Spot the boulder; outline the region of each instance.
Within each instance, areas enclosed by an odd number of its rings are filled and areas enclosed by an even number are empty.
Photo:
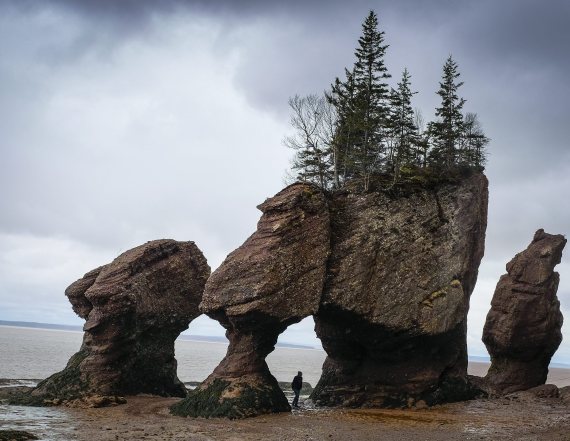
[[[194,242],[180,242],[172,240],[156,240],[137,247],[122,254],[111,263],[93,270],[67,288],[66,294],[77,314],[85,319],[83,344],[79,352],[72,356],[65,369],[43,381],[32,392],[32,396],[44,400],[72,400],[92,396],[102,396],[107,397],[145,393],[167,396],[185,396],[186,389],[176,376],[177,363],[174,354],[174,341],[178,336],[200,312],[198,308],[210,269],[203,255]]]
[[[562,252],[567,240],[561,235],[550,235],[541,229],[536,232],[530,245],[523,251],[517,254],[506,266],[507,273],[502,276],[497,285],[483,331],[483,340],[491,357],[491,366],[485,378],[485,382],[490,391],[496,394],[506,394],[531,388],[545,383],[551,358],[561,342],[562,338],[561,330],[563,319],[556,293],[559,282],[559,274],[553,269],[561,260]]]
[[[226,356],[207,379],[183,401],[172,407],[172,413],[187,416],[218,416],[237,418],[290,410],[289,405],[277,381],[269,371],[264,358],[273,350],[278,337],[288,326],[316,313],[319,307],[329,252],[329,213],[326,197],[318,187],[308,184],[297,183],[288,187],[257,207],[263,212],[256,231],[243,245],[231,253],[208,280],[200,309],[225,327],[229,345]]]
[[[564,404],[570,405],[570,386],[566,386],[559,389],[559,396]]]
[[[402,407],[466,399],[472,393],[467,378],[466,321],[470,296],[475,284],[480,261],[483,255],[487,216],[488,184],[485,175],[474,174],[457,182],[441,182],[430,187],[424,186],[399,195],[382,192],[359,194],[343,191],[334,193],[329,201],[331,216],[331,251],[321,305],[315,317],[316,331],[327,353],[322,376],[311,396],[315,403],[323,405]]]

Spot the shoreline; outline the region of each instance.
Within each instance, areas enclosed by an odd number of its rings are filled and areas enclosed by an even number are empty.
[[[549,373],[547,379],[546,384],[554,384],[559,387],[570,386],[570,368],[565,368],[553,367],[549,369]],[[0,388],[5,387],[23,385],[29,386],[31,382],[38,382],[44,379],[24,378],[14,378],[2,377],[0,380]],[[479,361],[477,362],[468,362],[468,374],[480,377],[484,377],[491,363],[487,363]],[[185,385],[190,384],[190,385],[199,384],[201,380],[182,380]],[[27,382],[27,384],[17,384],[17,382]],[[313,387],[316,385],[311,383]]]

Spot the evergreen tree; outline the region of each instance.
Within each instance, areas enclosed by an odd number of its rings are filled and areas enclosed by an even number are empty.
[[[459,145],[463,130],[463,119],[462,110],[465,100],[458,96],[458,88],[464,83],[458,81],[459,75],[457,63],[449,56],[444,65],[442,79],[440,83],[440,88],[437,93],[441,98],[441,106],[436,109],[436,114],[437,120],[429,124],[429,131],[432,142],[432,147],[429,160],[430,165],[440,168],[450,168],[457,162]]]
[[[370,11],[362,26],[362,35],[355,53],[356,61],[354,68],[354,85],[355,89],[354,110],[355,115],[354,124],[356,137],[353,142],[354,148],[354,162],[358,170],[358,176],[363,179],[364,189],[368,189],[370,177],[373,173],[380,171],[382,166],[385,162],[388,119],[389,121],[389,93],[388,84],[384,81],[390,77],[384,62],[385,51],[389,45],[384,45],[384,32],[378,31],[378,19],[374,11]]]
[[[348,179],[354,176],[354,164],[353,160],[354,156],[353,136],[356,132],[355,127],[355,119],[354,103],[355,95],[354,76],[352,72],[345,68],[346,80],[343,82],[337,77],[334,84],[331,85],[331,93],[326,95],[329,102],[334,108],[337,116],[336,125],[332,139],[332,143],[334,155],[333,164],[333,175],[334,185],[338,188]]]
[[[338,124],[335,142],[339,149],[339,165],[341,169],[339,182],[353,177],[362,178],[364,189],[368,189],[370,177],[373,173],[380,171],[385,161],[389,107],[389,90],[385,79],[390,77],[384,63],[384,55],[388,46],[384,44],[384,32],[378,31],[378,18],[372,10],[362,24],[362,35],[359,39],[355,53],[356,61],[352,71],[346,70],[346,78],[344,82],[336,79],[329,97],[338,114]]]
[[[489,138],[486,137],[482,129],[482,127],[478,119],[477,114],[473,113],[467,113],[464,118],[463,125],[462,140],[459,155],[459,163],[465,166],[477,169],[478,170],[483,170],[486,160],[485,146],[489,143]]]
[[[425,168],[427,164],[428,154],[430,143],[429,136],[429,132],[425,126],[425,120],[421,111],[418,107],[414,111],[414,123],[417,128],[418,132],[418,138],[416,141],[414,152],[415,162],[420,168]]]
[[[393,144],[392,153],[390,160],[395,183],[398,180],[402,166],[416,165],[416,160],[415,149],[419,140],[418,129],[415,124],[414,117],[414,113],[411,103],[411,98],[416,92],[412,92],[410,81],[411,77],[407,69],[404,69],[401,80],[398,84],[396,90],[392,90],[391,95],[391,111],[389,128]]]

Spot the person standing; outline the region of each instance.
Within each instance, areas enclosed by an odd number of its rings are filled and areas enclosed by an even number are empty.
[[[298,408],[298,403],[300,392],[302,388],[302,382],[303,384],[302,376],[302,372],[298,370],[298,373],[294,378],[291,384],[291,387],[295,395],[292,404],[293,407]]]

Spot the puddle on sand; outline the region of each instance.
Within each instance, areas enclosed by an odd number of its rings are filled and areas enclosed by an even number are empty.
[[[64,410],[52,407],[38,407],[16,406],[0,404],[0,428],[4,430],[18,430],[27,431],[37,436],[39,440],[46,441],[67,441],[76,439],[74,433],[75,427],[71,423],[71,419],[68,413]]]

